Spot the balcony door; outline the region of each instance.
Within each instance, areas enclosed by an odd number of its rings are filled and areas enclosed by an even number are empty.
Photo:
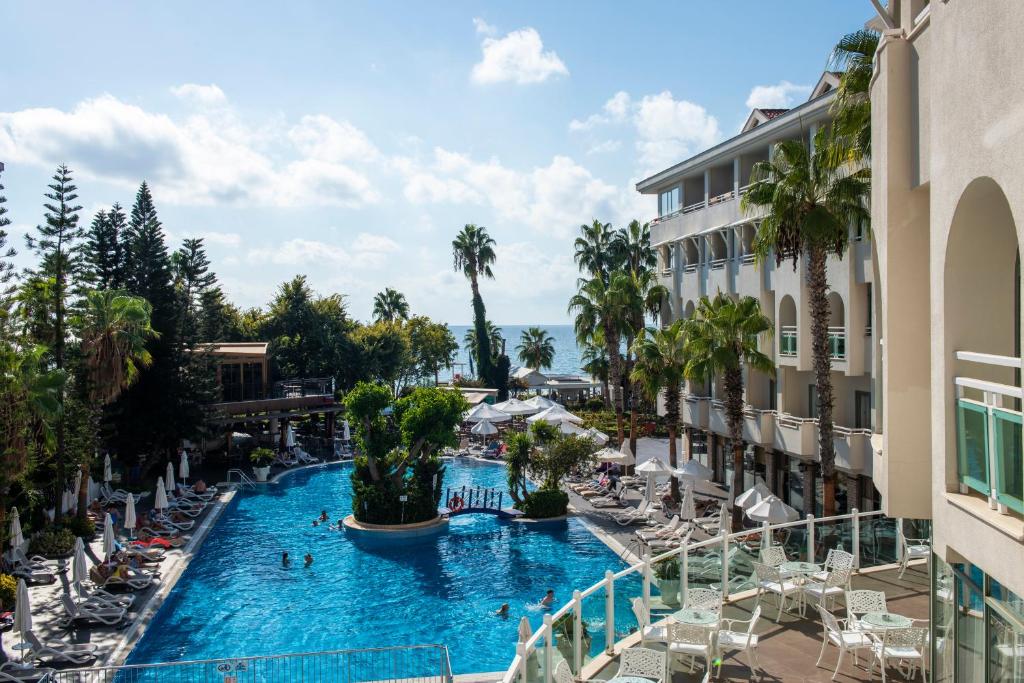
[[[871,393],[864,391],[855,391],[855,428],[860,429],[871,429]]]

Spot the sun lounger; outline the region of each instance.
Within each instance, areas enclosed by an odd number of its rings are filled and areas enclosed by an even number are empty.
[[[95,606],[105,607],[120,607],[126,609],[130,608],[134,604],[136,596],[130,593],[115,594],[100,588],[95,588],[91,591],[84,591],[80,597],[80,600]]]
[[[20,548],[16,548],[11,551],[11,558],[13,563],[17,566],[21,566],[27,569],[42,571],[47,571],[46,558],[37,555],[30,557],[26,556],[25,552]]]
[[[84,622],[111,626],[120,624],[125,621],[127,614],[125,609],[117,607],[90,607],[85,604],[76,604],[69,594],[62,594],[60,599],[70,621],[75,622]]]
[[[274,462],[288,468],[299,464],[299,460],[286,453],[280,453],[275,456]]]
[[[621,525],[626,526],[647,521],[650,504],[648,501],[643,501],[638,508],[631,508],[618,512],[609,515],[612,520]]]
[[[110,504],[125,504],[129,495],[134,496],[134,502],[137,504],[147,497],[151,493],[147,491],[137,494],[133,494],[123,489],[112,489],[109,483],[104,483],[100,485],[101,506],[105,507]]]
[[[659,525],[643,530],[639,530],[635,532],[638,538],[645,542],[667,537],[677,530],[682,522],[677,514],[667,524]]]
[[[54,668],[41,668],[23,667],[17,662],[9,662],[0,665],[0,682],[5,683],[41,683],[52,681],[52,677],[55,672]]]
[[[138,572],[125,578],[114,575],[107,577],[103,577],[98,571],[96,567],[92,567],[89,573],[90,580],[99,588],[115,588],[133,591],[148,588],[154,580],[154,576],[146,573]]]
[[[155,519],[160,524],[180,531],[191,530],[195,524],[195,520],[190,520],[182,522],[176,522],[166,515],[158,515]]]
[[[293,454],[296,459],[302,464],[318,464],[320,460],[312,456],[299,447],[295,447]]]
[[[68,643],[58,638],[48,638],[44,641],[40,640],[32,631],[25,633],[25,638],[30,647],[29,654],[31,658],[43,662],[50,662],[58,664],[69,664],[81,666],[95,660],[97,656],[97,645],[93,643]]]

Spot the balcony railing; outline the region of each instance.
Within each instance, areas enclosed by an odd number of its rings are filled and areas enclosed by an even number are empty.
[[[682,214],[685,214],[705,208],[705,203],[702,199],[701,201],[683,207],[681,211]]]
[[[710,261],[710,270],[716,270],[723,269],[725,266],[728,260],[727,258],[720,258],[718,259],[714,259]]]
[[[310,396],[326,396],[334,394],[334,378],[305,378],[275,382],[272,389],[271,398],[298,398]]]
[[[830,358],[834,360],[846,360],[846,333],[844,327],[828,327],[828,345]]]
[[[797,355],[797,328],[794,324],[793,326],[781,326],[779,338],[779,356],[794,357]]]
[[[729,190],[729,191],[710,197],[708,202],[709,206],[718,204],[729,200],[734,198],[735,194],[733,190]]]
[[[1024,395],[1020,387],[958,375],[954,380],[957,394],[956,415],[958,470],[961,492],[975,491],[987,497],[991,507],[1005,513],[1011,510],[1024,514],[1024,444],[1022,440],[1022,413],[1019,405]],[[957,360],[998,368],[1021,369],[1021,358],[961,351],[954,354]]]

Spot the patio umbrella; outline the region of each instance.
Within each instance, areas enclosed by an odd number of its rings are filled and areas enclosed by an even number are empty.
[[[713,498],[724,501],[728,500],[729,496],[729,492],[717,485],[707,480],[684,480],[686,484],[692,487],[696,496],[702,496],[708,498]]]
[[[112,518],[109,513],[105,513],[104,518],[104,524],[102,544],[103,553],[105,558],[111,557],[115,551],[115,537]]]
[[[557,403],[540,395],[537,395],[523,402],[532,407],[537,409],[537,411],[542,411],[555,406],[561,406]]]
[[[135,504],[133,495],[129,495],[126,500],[124,527],[125,529],[129,530],[130,536],[137,524]]]
[[[17,508],[13,506],[9,524],[9,530],[10,544],[12,549],[19,548],[24,542],[20,521],[19,513]]]
[[[286,439],[285,444],[286,448],[294,448],[296,444],[295,435],[294,431],[291,425],[289,424],[286,431]]]
[[[603,446],[610,440],[608,435],[593,427],[592,427],[587,430],[588,436],[597,444]]]
[[[646,480],[644,496],[644,500],[651,503],[655,502],[656,496],[656,477],[653,475],[649,475]]]
[[[515,398],[511,398],[506,401],[494,404],[494,408],[510,415],[515,416],[531,415],[541,411],[541,409],[531,405],[527,402]]]
[[[755,506],[746,511],[746,515],[752,520],[756,522],[765,522],[769,524],[777,524],[795,521],[800,517],[798,511],[786,504],[776,496],[770,495]]]
[[[694,519],[697,517],[695,505],[694,488],[692,483],[689,482],[685,485],[682,497],[680,511],[680,518],[687,521]]]
[[[88,574],[88,565],[84,548],[84,544],[81,538],[77,537],[74,544],[72,562],[72,580],[78,590],[79,598],[81,598],[82,588],[82,584],[89,579]]]
[[[662,475],[667,475],[672,472],[671,468],[661,460],[657,458],[650,458],[635,468],[636,472],[641,474],[657,476]]]
[[[761,479],[758,478],[753,486],[736,497],[734,504],[739,506],[744,510],[748,510],[758,504],[764,499],[771,495],[771,492]]]
[[[527,642],[532,637],[533,633],[529,621],[526,617],[521,617],[518,627],[518,642],[523,643]]]
[[[165,487],[168,492],[172,492],[175,490],[174,471],[173,462],[168,461],[166,468],[165,478],[164,476]]]
[[[569,435],[586,436],[588,431],[568,420],[564,420],[557,425],[560,433]]]
[[[344,441],[351,441],[351,433],[350,424],[348,420],[349,419],[345,419],[342,426],[343,438]]]
[[[498,428],[493,425],[489,420],[481,420],[471,428],[471,433],[476,435],[483,436],[492,435],[498,433]]]
[[[178,473],[180,478],[183,482],[187,481],[190,474],[190,471],[187,451],[183,450],[180,461]]]
[[[473,422],[478,422],[485,420],[492,423],[499,422],[503,422],[511,420],[511,415],[504,412],[487,403],[481,403],[465,413],[463,417],[464,421]]]
[[[527,422],[532,424],[540,421],[557,424],[563,421],[571,421],[577,423],[582,423],[583,419],[571,413],[560,406],[553,406],[527,418]]]
[[[87,481],[87,504],[96,498],[99,493],[99,486],[92,479],[90,475]]]
[[[23,579],[18,579],[16,595],[16,603],[14,619],[13,631],[20,634],[21,638],[21,657],[23,664],[25,661],[25,654],[27,650],[25,647],[25,640],[26,636],[32,629],[32,625],[31,606],[27,587]]]
[[[708,468],[696,460],[691,459],[682,465],[682,466],[673,472],[675,476],[682,479],[703,480],[707,481],[711,480],[713,476],[713,472]]]
[[[111,460],[108,452],[104,457],[103,476],[103,481],[108,482],[112,481],[112,473]]]
[[[164,482],[162,477],[159,477],[157,483],[155,500],[154,501],[154,508],[158,510],[165,510],[169,507],[167,495],[164,486]]]
[[[595,454],[596,459],[600,462],[624,465],[631,465],[635,464],[635,460],[631,454],[609,448],[604,448]]]

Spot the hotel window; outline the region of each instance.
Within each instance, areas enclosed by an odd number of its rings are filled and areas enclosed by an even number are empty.
[[[664,216],[672,213],[676,211],[680,208],[681,196],[681,187],[675,187],[659,194],[659,216]]]

